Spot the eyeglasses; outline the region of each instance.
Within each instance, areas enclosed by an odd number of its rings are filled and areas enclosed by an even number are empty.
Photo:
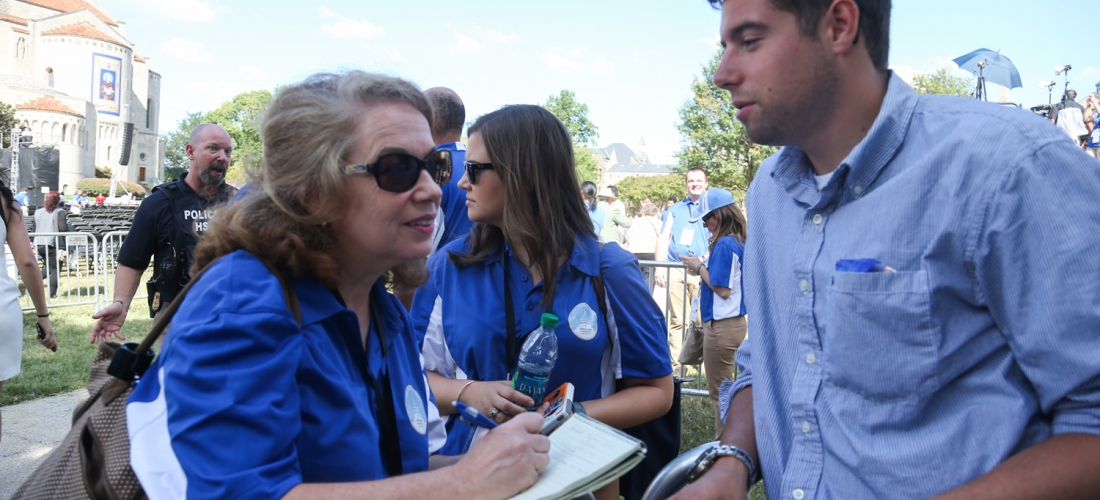
[[[481,163],[466,161],[465,164],[465,171],[470,183],[475,185],[477,182],[477,172],[484,170],[494,170],[492,163]]]
[[[423,160],[418,158],[411,154],[400,152],[383,154],[370,164],[347,166],[341,168],[342,172],[347,174],[358,173],[369,173],[373,174],[379,187],[386,191],[402,193],[410,190],[417,184],[421,169],[425,169],[436,183],[442,185],[448,182],[452,173],[452,155],[450,150],[444,149],[435,149]]]

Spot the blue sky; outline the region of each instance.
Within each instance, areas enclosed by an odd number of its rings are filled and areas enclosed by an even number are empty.
[[[703,0],[560,0],[555,2],[483,1],[362,1],[322,0],[315,2],[279,0],[98,0],[98,4],[113,17],[126,22],[127,37],[162,77],[160,131],[171,131],[186,112],[210,110],[239,92],[293,82],[318,71],[355,68],[401,76],[423,87],[449,86],[465,99],[468,119],[510,103],[541,103],[561,89],[571,89],[590,109],[590,118],[600,129],[599,146],[619,141],[635,147],[643,136],[653,162],[672,163],[679,144],[677,109],[690,97],[690,84],[716,49],[719,14]],[[1054,65],[1072,64],[1071,85],[1083,94],[1100,81],[1100,37],[1091,31],[1100,19],[1100,7],[1089,17],[1080,13],[1082,3],[1065,0],[894,0],[890,62],[904,76],[952,65],[949,60],[978,48],[998,49],[1019,67],[1025,88],[1012,90],[1011,99],[1029,106],[1047,102],[1046,90],[1037,87],[1040,80],[1057,80],[1056,100],[1063,80],[1052,73]],[[991,84],[989,94],[998,99],[1000,91]]]

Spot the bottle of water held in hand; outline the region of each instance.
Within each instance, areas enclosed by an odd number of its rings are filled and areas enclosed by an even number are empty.
[[[537,410],[545,396],[549,377],[558,355],[558,344],[555,330],[559,320],[554,314],[544,313],[541,318],[539,328],[528,336],[522,347],[519,357],[518,366],[512,380],[512,388],[530,397],[534,402],[534,407],[526,408],[530,411]]]

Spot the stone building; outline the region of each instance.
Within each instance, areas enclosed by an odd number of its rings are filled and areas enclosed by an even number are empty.
[[[108,168],[121,180],[155,185],[163,179],[163,143],[159,140],[158,125],[161,76],[150,68],[147,60],[135,52],[133,43],[126,39],[126,23],[114,19],[89,0],[0,0],[0,101],[15,107],[17,120],[33,138],[35,146],[51,145],[60,151],[60,187],[71,194],[80,178],[95,177],[95,167]],[[134,124],[128,165],[121,165],[125,123]]]
[[[597,163],[598,186],[603,187],[616,184],[627,177],[644,176],[653,176],[670,174],[676,165],[652,164],[644,150],[644,140],[639,142],[639,151],[635,151],[623,143],[613,143],[603,148],[592,148],[591,151]]]

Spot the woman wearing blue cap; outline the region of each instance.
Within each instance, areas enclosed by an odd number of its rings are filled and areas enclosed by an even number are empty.
[[[450,401],[460,401],[503,423],[538,403],[504,382],[515,368],[517,351],[509,358],[506,345],[522,346],[524,336],[538,327],[542,313],[552,313],[561,319],[556,331],[559,354],[546,386],[552,390],[567,381],[575,385],[575,410],[620,429],[635,426],[665,414],[672,404],[673,386],[663,316],[651,297],[635,257],[614,243],[601,247],[578,190],[570,136],[558,119],[539,106],[512,105],[482,116],[470,127],[467,160],[459,187],[467,191],[468,215],[477,224],[466,237],[450,243],[429,260],[430,278],[417,292],[411,313],[414,330],[423,337],[423,359],[442,415],[455,414]],[[475,438],[474,428],[452,418],[443,454],[461,453]],[[596,496],[618,498],[617,482]]]
[[[729,191],[722,189],[710,189],[704,194],[700,216],[690,221],[703,220],[711,235],[709,242],[709,257],[705,266],[698,255],[680,256],[690,274],[699,274],[709,289],[700,294],[700,307],[704,330],[703,362],[708,384],[709,396],[715,406],[716,438],[723,427],[718,410],[718,392],[723,380],[732,379],[735,355],[747,332],[741,270],[746,236],[746,221]]]

